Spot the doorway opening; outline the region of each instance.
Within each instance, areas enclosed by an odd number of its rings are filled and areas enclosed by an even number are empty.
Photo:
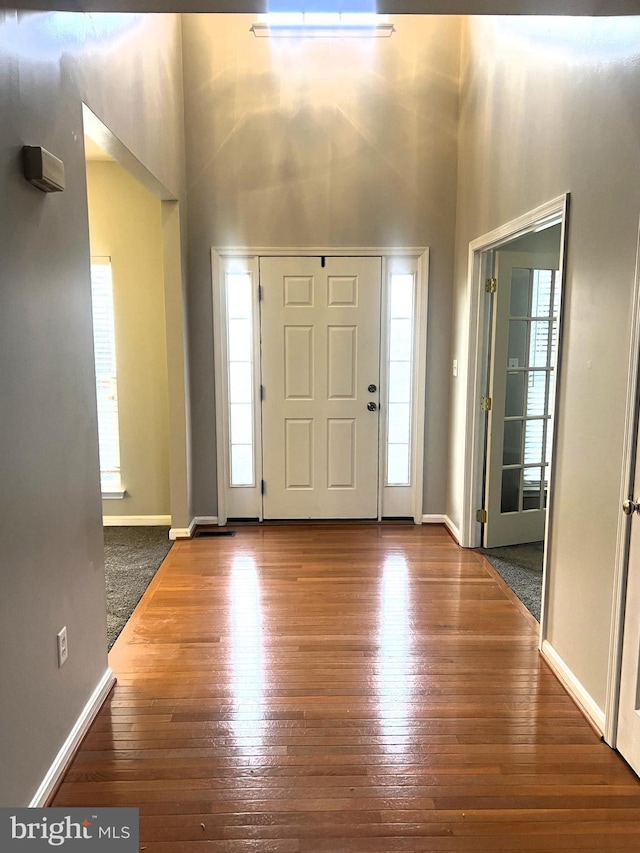
[[[157,323],[165,342],[163,358],[166,377],[164,395],[167,401],[168,436],[164,439],[164,454],[168,469],[168,506],[158,520],[171,524],[170,539],[189,535],[191,519],[189,505],[188,474],[189,443],[188,439],[185,318],[184,313],[185,296],[182,272],[180,211],[178,202],[172,194],[126,147],[88,107],[83,104],[83,120],[86,145],[103,159],[110,161],[120,169],[134,186],[144,188],[159,207],[159,233],[156,258],[158,279],[161,286],[152,299],[158,314]],[[104,258],[111,254],[106,248],[95,252]],[[126,476],[122,475],[124,492],[127,488]]]
[[[468,402],[469,421],[473,426],[467,444],[465,511],[461,533],[461,544],[467,547],[483,547],[485,555],[539,621],[544,620],[544,573],[550,533],[549,516],[552,499],[553,451],[561,333],[563,267],[568,197],[562,197],[483,237],[470,245],[471,318],[470,363]]]
[[[212,252],[218,464],[218,525],[229,519],[374,519],[406,517],[422,522],[422,494],[428,253],[425,249],[356,249],[222,250]]]
[[[85,143],[95,357],[103,518],[105,526],[170,526],[169,461],[169,407],[162,248],[161,203],[125,169],[88,138]]]
[[[107,598],[108,648],[114,642],[169,549],[171,541],[189,524],[186,461],[185,359],[182,314],[182,284],[177,203],[88,108],[84,106],[85,151],[96,384]]]

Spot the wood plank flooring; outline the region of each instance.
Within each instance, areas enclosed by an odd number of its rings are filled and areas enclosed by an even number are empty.
[[[238,527],[236,537],[205,538],[176,543],[109,657],[119,682],[93,725],[51,805],[60,806],[132,806],[140,808],[141,848],[151,853],[402,853],[410,851],[599,851],[607,853],[640,849],[640,783],[624,762],[599,739],[537,653],[535,629],[479,554],[460,549],[439,526],[294,524]]]

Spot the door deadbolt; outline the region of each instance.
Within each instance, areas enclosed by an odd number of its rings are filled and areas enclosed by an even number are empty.
[[[367,405],[367,409],[372,412],[375,411],[376,411],[377,407],[376,403],[374,402],[369,402]]]
[[[625,515],[630,516],[636,513],[640,514],[640,501],[636,501],[632,499],[628,499],[624,501],[622,508]]]
[[[374,384],[370,384],[368,387],[368,391],[371,393],[375,393],[377,390],[377,386]]]

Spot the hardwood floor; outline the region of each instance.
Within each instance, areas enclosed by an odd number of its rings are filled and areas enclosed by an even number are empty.
[[[515,605],[480,554],[460,549],[439,526],[298,524],[239,527],[236,536],[177,542],[109,656],[119,682],[85,740],[52,804],[56,806],[132,806],[140,808],[141,848],[153,853],[400,853],[404,851],[627,851],[640,849],[640,783],[624,762],[602,743],[538,655],[532,619]]]

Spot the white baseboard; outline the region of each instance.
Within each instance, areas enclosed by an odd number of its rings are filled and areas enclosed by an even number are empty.
[[[426,514],[422,516],[422,523],[424,524],[437,523],[445,525],[458,543],[460,543],[460,532],[457,527],[446,514]]]
[[[110,667],[105,672],[48,771],[29,805],[30,808],[44,808],[74,756],[77,749],[116,681],[115,677]]]
[[[172,542],[178,539],[188,539],[192,538],[198,520],[194,517],[187,528],[176,528],[172,527],[169,532],[169,538]]]
[[[171,516],[167,515],[157,515],[127,516],[103,516],[103,526],[170,526],[171,522]]]
[[[171,528],[169,532],[169,539],[173,541],[177,539],[191,539],[197,525],[218,525],[218,516],[199,516],[193,518],[188,528]]]
[[[541,654],[556,676],[599,734],[603,735],[606,722],[606,717],[604,712],[597,704],[581,683],[575,676],[548,641],[544,640],[542,644]]]

